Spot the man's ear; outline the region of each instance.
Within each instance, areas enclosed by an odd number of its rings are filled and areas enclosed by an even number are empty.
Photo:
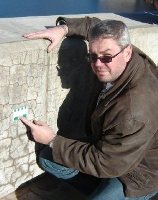
[[[132,52],[132,45],[128,45],[126,49],[125,47],[124,54],[124,55],[126,62],[129,62],[130,58],[131,60]]]

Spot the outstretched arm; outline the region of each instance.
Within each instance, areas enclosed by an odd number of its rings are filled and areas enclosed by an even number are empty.
[[[58,45],[65,36],[79,36],[87,40],[88,40],[89,36],[89,32],[90,28],[100,21],[99,19],[94,17],[92,18],[88,17],[80,18],[69,18],[59,17],[56,22],[56,26],[52,28],[47,29],[42,31],[25,34],[24,37],[30,39],[46,39],[50,40],[51,43],[50,44],[48,47],[48,52],[52,51],[54,47]]]

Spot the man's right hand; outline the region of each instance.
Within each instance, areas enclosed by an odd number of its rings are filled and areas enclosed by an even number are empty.
[[[28,34],[24,34],[23,37],[30,39],[47,39],[51,41],[51,43],[48,47],[47,51],[50,52],[51,52],[53,48],[59,44],[63,38],[68,32],[68,27],[65,25],[59,25],[57,26],[56,26],[52,28],[47,29],[42,31],[29,33]]]

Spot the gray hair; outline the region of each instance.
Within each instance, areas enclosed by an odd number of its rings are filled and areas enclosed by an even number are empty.
[[[91,41],[92,41],[98,38],[111,38],[117,41],[118,45],[122,47],[124,47],[130,44],[131,44],[130,39],[130,38],[127,26],[121,21],[115,20],[103,20],[98,23],[90,30],[89,39]]]

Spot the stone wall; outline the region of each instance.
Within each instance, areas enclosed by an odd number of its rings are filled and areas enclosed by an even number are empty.
[[[0,196],[4,195],[18,187],[22,183],[41,173],[41,170],[37,167],[35,153],[35,144],[29,140],[26,133],[26,129],[20,121],[13,121],[13,111],[22,106],[27,106],[29,109],[30,119],[37,118],[47,120],[46,113],[49,112],[49,113],[53,112],[54,116],[52,119],[55,119],[58,114],[48,107],[47,94],[49,91],[48,84],[51,80],[49,74],[54,73],[50,70],[54,68],[50,62],[50,57],[48,57],[45,49],[40,47],[40,43],[34,42],[34,45],[37,45],[37,49],[29,49],[29,46],[27,42],[13,43],[1,44],[0,57],[0,72],[1,76],[0,85]],[[55,73],[52,77],[54,83],[52,87],[54,87],[54,91],[57,90],[57,83]],[[41,42],[42,46],[44,46]]]
[[[29,41],[21,37],[22,33],[44,28],[45,25],[52,25],[57,16],[41,18],[37,17],[31,18],[12,19],[16,33],[13,30],[13,25],[9,36],[1,35],[0,42],[0,198],[13,191],[23,183],[43,172],[37,165],[37,156],[39,151],[43,146],[34,142],[29,131],[20,121],[13,121],[13,111],[18,108],[27,105],[29,114],[28,117],[30,120],[37,119],[45,121],[56,130],[59,128],[63,130],[63,134],[76,138],[85,136],[85,126],[84,121],[86,114],[87,101],[91,92],[91,84],[93,83],[94,77],[89,66],[86,61],[85,56],[88,47],[84,41],[77,39],[64,39],[60,45],[51,53],[47,54],[48,41],[42,40],[37,40]],[[158,61],[157,53],[158,47],[158,27],[155,25],[148,25],[126,19],[127,18],[121,18],[124,21],[129,25],[132,43],[147,53],[154,61],[157,65]],[[111,14],[94,15],[102,18],[119,18],[121,17]],[[8,31],[10,27],[11,19],[6,19],[4,29]],[[0,24],[4,25],[4,21],[0,19]],[[36,29],[35,24],[39,24]],[[18,28],[20,23],[21,29]],[[3,26],[1,26],[1,33]]]

